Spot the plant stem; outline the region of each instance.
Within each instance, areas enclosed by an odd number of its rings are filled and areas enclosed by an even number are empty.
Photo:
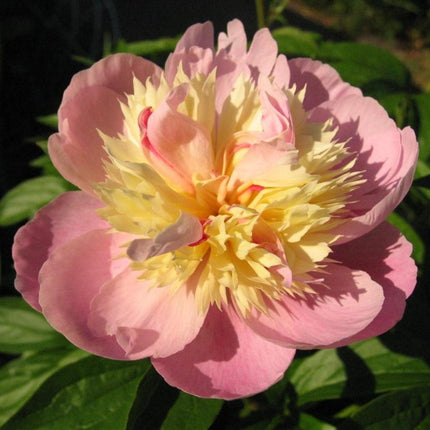
[[[259,28],[261,28],[265,27],[264,5],[264,0],[255,0],[256,11],[257,15],[257,23]]]

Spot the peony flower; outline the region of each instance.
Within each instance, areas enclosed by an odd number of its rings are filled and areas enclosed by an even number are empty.
[[[235,19],[219,37],[215,51],[211,23],[190,26],[162,69],[150,61],[128,54],[113,54],[74,76],[65,92],[59,111],[59,132],[49,138],[49,156],[63,176],[82,190],[66,193],[47,205],[17,233],[13,250],[17,274],[16,287],[28,303],[44,314],[49,323],[77,346],[98,355],[120,360],[149,358],[168,383],[197,396],[231,399],[261,392],[281,378],[297,350],[336,347],[386,332],[400,319],[416,278],[416,268],[410,257],[411,245],[384,219],[404,197],[411,184],[417,157],[417,141],[410,127],[400,130],[377,102],[343,81],[332,67],[306,58],[288,60],[277,52],[277,45],[266,28],[256,33],[248,51],[243,24]]]

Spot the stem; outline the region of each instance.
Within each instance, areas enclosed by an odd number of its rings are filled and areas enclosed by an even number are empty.
[[[265,27],[264,5],[264,0],[255,0],[256,11],[257,15],[257,23],[259,28],[261,28]]]

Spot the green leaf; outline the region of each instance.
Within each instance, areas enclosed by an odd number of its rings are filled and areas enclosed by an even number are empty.
[[[426,161],[430,160],[430,94],[426,93],[427,94],[418,94],[414,96],[419,116],[418,140],[420,147],[420,159]]]
[[[68,345],[68,343],[63,336],[56,332],[52,328],[46,321],[43,315],[33,309],[21,299],[17,297],[0,297],[0,351],[4,353],[17,354],[31,350],[41,350]]]
[[[430,386],[423,386],[387,394],[379,397],[372,401],[362,407],[347,420],[340,428],[342,430],[387,430],[391,429],[400,430],[426,430],[430,428]]]
[[[279,52],[286,54],[289,56],[298,56],[315,57],[318,50],[318,43],[321,37],[319,34],[302,30],[292,27],[284,27],[273,30],[272,34],[278,45]]]
[[[337,429],[333,426],[316,418],[311,415],[305,413],[301,413],[300,415],[299,428],[301,430],[335,430]]]
[[[330,399],[366,396],[391,390],[400,390],[421,384],[430,383],[430,366],[423,360],[393,352],[386,348],[378,338],[373,338],[336,350],[332,349],[319,351],[302,361],[290,378],[290,382],[294,385],[298,396],[297,403],[301,405],[311,402]]]
[[[151,367],[149,360],[133,361],[116,361],[92,356],[70,365],[58,372],[44,384],[17,416],[4,427],[5,430],[33,430],[84,429],[122,430],[127,428],[128,417],[134,401],[139,384]]]
[[[424,242],[421,238],[419,234],[415,231],[411,224],[410,224],[401,216],[395,212],[394,212],[389,215],[387,221],[399,229],[402,234],[413,244],[413,251],[412,256],[417,263],[422,264],[424,261],[426,251]]]
[[[205,399],[194,397],[181,391],[178,398],[173,406],[170,410],[161,428],[163,430],[205,430],[209,428],[217,416],[222,406],[223,401],[218,399]]]
[[[34,159],[30,162],[30,166],[42,169],[42,174],[45,176],[60,176],[59,172],[57,170],[52,163],[51,159],[48,155],[44,154]]]
[[[47,379],[61,368],[86,357],[88,354],[76,349],[67,348],[35,352],[15,360],[9,362],[0,369],[0,426],[5,423],[18,412],[31,397]]]
[[[406,126],[415,124],[417,120],[416,117],[416,112],[415,103],[409,92],[397,93],[392,93],[388,94],[384,93],[380,95],[375,91],[372,95],[377,98],[379,102],[386,110],[391,118],[394,119],[399,128],[403,128]]]
[[[396,57],[387,51],[376,46],[351,42],[322,42],[317,54],[317,58],[329,63],[338,71],[344,80],[356,86],[362,87],[368,85],[378,88],[382,86],[387,86],[387,92],[393,92],[392,88],[407,88],[410,84],[410,73],[406,66]]]
[[[147,56],[164,53],[168,53],[174,50],[178,41],[180,36],[172,38],[162,38],[154,40],[148,40],[133,42],[127,42],[120,40],[115,50],[117,52],[125,52],[130,53],[141,56]]]
[[[36,118],[38,122],[51,128],[55,130],[59,129],[58,128],[58,119],[57,114],[50,114],[52,115],[40,116]]]
[[[0,202],[0,226],[8,226],[32,217],[36,211],[64,192],[71,189],[70,184],[61,177],[53,176],[42,176],[24,181],[5,194]]]

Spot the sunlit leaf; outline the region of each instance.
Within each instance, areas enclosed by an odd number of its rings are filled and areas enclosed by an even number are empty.
[[[393,225],[398,228],[401,232],[413,245],[413,251],[412,256],[416,262],[420,264],[424,262],[425,254],[425,246],[424,242],[420,236],[408,222],[401,216],[395,212],[394,212],[389,215],[387,220]]]
[[[30,166],[42,169],[42,173],[43,175],[47,175],[60,176],[59,172],[57,170],[52,163],[51,159],[48,155],[44,154],[34,159],[30,162]]]
[[[47,323],[43,315],[33,309],[20,298],[16,297],[0,297],[0,351],[4,353],[17,354],[25,351],[49,349],[55,347],[67,345],[69,343]]]
[[[336,430],[336,427],[335,427],[330,424],[320,420],[316,418],[311,415],[305,413],[301,413],[300,416],[299,426],[299,430]]]
[[[7,422],[11,417],[15,415],[49,377],[63,367],[82,359],[89,354],[76,349],[65,348],[63,349],[58,349],[35,352],[18,359],[12,361],[8,363],[0,369],[0,426]]]
[[[410,73],[406,66],[396,57],[389,52],[376,46],[351,42],[323,42],[318,51],[317,58],[329,63],[336,68],[344,80],[356,86],[362,87],[366,85],[386,86],[390,88],[404,88],[410,85]]]
[[[163,430],[205,430],[209,428],[217,416],[222,406],[223,401],[218,399],[204,399],[192,396],[181,391],[178,398],[173,406],[170,410],[161,428]]]
[[[372,338],[337,350],[331,349],[319,351],[304,360],[291,376],[289,381],[294,385],[298,398],[298,404],[302,405],[309,402],[346,397],[353,397],[366,396],[391,390],[398,390],[421,384],[430,383],[430,366],[423,360],[390,351],[378,338]]]
[[[43,176],[24,181],[5,194],[0,202],[0,226],[5,226],[13,224],[32,217],[36,211],[62,193],[71,189],[70,184],[62,178],[57,176]]]
[[[279,52],[286,54],[289,56],[300,56],[315,57],[318,50],[318,42],[321,37],[319,34],[302,30],[292,27],[284,27],[273,30],[272,34],[278,45]]]
[[[50,115],[40,116],[36,118],[38,122],[51,128],[55,130],[59,129],[58,128],[58,118],[57,114],[52,114]]]
[[[402,430],[426,430],[430,428],[430,386],[422,386],[386,394],[375,399],[362,407],[347,420],[340,428],[340,430],[385,430],[389,429]]]
[[[148,40],[132,42],[126,42],[122,40],[118,44],[116,48],[116,52],[125,52],[130,53],[141,56],[148,56],[156,54],[164,53],[168,53],[174,50],[178,41],[180,36],[172,38],[162,38],[154,40]]]
[[[425,161],[429,160],[430,156],[430,94],[426,93],[427,94],[418,94],[414,96],[414,97],[419,115],[419,123],[418,138],[420,146],[420,159]]]
[[[137,389],[142,379],[151,367],[149,360],[121,362],[90,356],[63,369],[45,383],[17,416],[6,425],[4,429],[13,430],[54,430],[63,429],[122,430],[127,428],[128,415],[135,399]]]

